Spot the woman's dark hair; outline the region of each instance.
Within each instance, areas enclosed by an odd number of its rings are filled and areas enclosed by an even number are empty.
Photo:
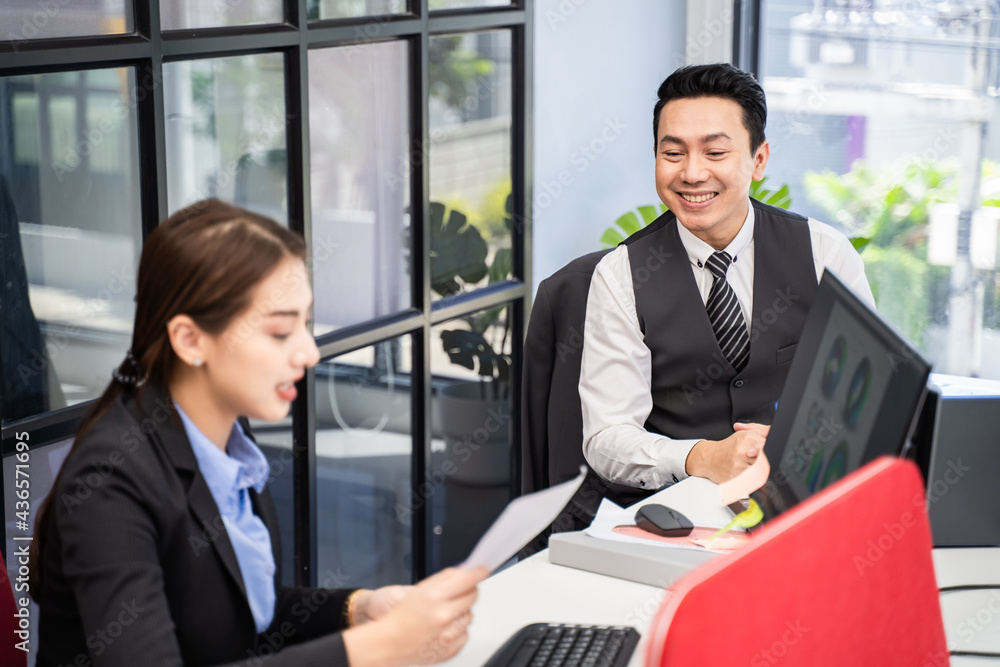
[[[178,211],[160,224],[144,243],[138,268],[136,306],[131,348],[124,361],[113,373],[114,378],[85,416],[76,434],[74,449],[85,434],[123,394],[141,393],[146,386],[156,386],[166,392],[177,358],[169,341],[167,324],[175,315],[186,314],[205,332],[217,335],[251,304],[255,287],[287,257],[306,258],[306,245],[301,237],[268,218],[216,200],[205,200]],[[36,522],[36,534],[32,544],[32,586],[40,582],[40,554],[49,518],[49,506],[55,494],[51,492],[39,509]],[[59,484],[58,475],[52,489]]]
[[[742,116],[743,123],[750,136],[750,149],[753,154],[765,140],[764,128],[766,124],[767,110],[764,92],[752,75],[726,63],[687,66],[676,70],[662,82],[658,90],[658,101],[654,107],[653,118],[654,154],[657,149],[659,121],[662,109],[670,101],[687,98],[716,97],[727,99],[739,104],[743,111]]]

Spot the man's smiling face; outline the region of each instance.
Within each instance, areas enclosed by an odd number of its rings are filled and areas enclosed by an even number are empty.
[[[748,212],[748,195],[751,181],[761,179],[770,152],[766,140],[751,154],[749,133],[742,122],[742,108],[732,100],[714,97],[676,99],[667,103],[661,111],[658,130],[655,178],[658,195],[688,230],[717,249],[725,248],[740,230]]]

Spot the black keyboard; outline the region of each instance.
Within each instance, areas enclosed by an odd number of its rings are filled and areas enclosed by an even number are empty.
[[[640,637],[639,633],[632,627],[585,625],[570,625],[537,623],[520,628],[491,658],[483,667],[626,667]]]

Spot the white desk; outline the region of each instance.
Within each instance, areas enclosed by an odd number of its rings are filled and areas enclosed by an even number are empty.
[[[489,578],[479,586],[479,597],[473,609],[474,620],[469,629],[469,641],[459,654],[444,664],[450,667],[477,667],[483,665],[496,650],[520,627],[535,622],[547,622],[626,625],[634,627],[643,634],[667,594],[663,589],[551,564],[546,550]],[[643,664],[644,636],[628,665],[638,667]]]
[[[481,665],[517,630],[527,624],[538,622],[619,625],[634,626],[643,636],[629,665],[637,667],[643,664],[646,630],[667,594],[665,589],[550,563],[546,550],[489,578],[479,586],[479,598],[473,609],[474,620],[469,629],[469,641],[459,654],[444,664],[450,667],[476,667]],[[703,478],[688,478],[648,498],[634,507],[655,502],[669,505],[687,515],[699,525],[723,525],[733,517],[732,512],[718,501],[717,486]]]
[[[643,636],[630,662],[629,667],[640,667],[644,661],[646,635],[652,619],[669,593],[664,589],[552,564],[546,550],[487,579],[479,586],[479,598],[473,609],[474,620],[469,629],[469,641],[459,654],[443,664],[449,667],[479,667],[517,630],[527,624],[537,622],[625,625],[635,627]],[[995,598],[990,591],[977,591],[982,598],[967,609],[951,610],[949,604],[944,604],[946,636],[951,650],[1000,652],[1000,593]],[[1000,587],[1000,549],[938,549],[933,553],[938,586],[994,585]],[[646,501],[659,500],[685,512],[682,482]],[[956,656],[950,662],[955,667],[1000,665],[1000,658]],[[982,626],[972,638],[963,623],[965,616],[980,613]],[[704,499],[704,488],[693,495]]]

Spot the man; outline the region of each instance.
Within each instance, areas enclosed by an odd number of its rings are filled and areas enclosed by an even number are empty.
[[[661,84],[653,118],[656,190],[669,211],[604,257],[597,266],[588,297],[580,384],[586,460],[603,479],[650,492],[689,476],[702,476],[721,484],[752,464],[761,450],[819,278],[827,267],[874,306],[861,259],[846,237],[822,223],[749,199],[750,181],[762,179],[770,152],[765,136],[766,108],[764,92],[752,76],[726,64],[681,67]]]

